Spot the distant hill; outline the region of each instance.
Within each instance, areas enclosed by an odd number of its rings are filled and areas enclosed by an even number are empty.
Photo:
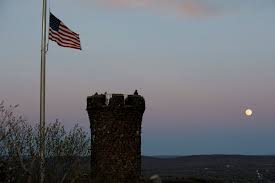
[[[213,178],[225,181],[236,182],[246,181],[255,182],[259,181],[261,179],[270,181],[275,183],[275,156],[256,156],[234,155],[195,155],[193,156],[156,156],[158,157],[143,156],[142,159],[143,174],[146,176],[157,174],[164,178],[170,179],[168,178],[195,177],[204,178],[206,179]]]

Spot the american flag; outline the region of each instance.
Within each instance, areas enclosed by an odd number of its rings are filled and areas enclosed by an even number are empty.
[[[50,14],[50,18],[49,35],[49,39],[56,42],[59,46],[77,49],[81,49],[80,39],[79,34],[76,33],[72,31],[61,21],[57,18],[51,13]]]

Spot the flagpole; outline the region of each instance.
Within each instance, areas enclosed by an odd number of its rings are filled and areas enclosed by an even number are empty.
[[[47,11],[47,0],[43,0],[42,11],[42,25],[41,44],[41,63],[40,82],[40,130],[39,128],[40,134],[40,147],[39,151],[40,159],[40,183],[44,183],[45,181],[45,81],[46,53],[46,31]]]

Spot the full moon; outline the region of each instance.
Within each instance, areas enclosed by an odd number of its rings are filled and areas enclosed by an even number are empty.
[[[245,111],[245,115],[248,116],[252,116],[253,112],[251,109],[246,109]]]

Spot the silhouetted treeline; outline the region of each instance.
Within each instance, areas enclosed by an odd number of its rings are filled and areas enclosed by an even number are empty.
[[[18,105],[6,107],[2,101],[0,104],[0,182],[38,182],[39,178],[39,125],[34,126],[27,122],[22,116],[18,115],[14,112]],[[64,125],[59,121],[57,120],[53,122],[46,124],[46,134],[45,138],[46,150],[46,182],[54,183],[55,182],[61,183],[66,182],[74,182],[85,173],[84,169],[88,171],[89,167],[80,166],[80,158],[89,156],[90,152],[90,136],[86,131],[77,124],[73,128],[68,131],[65,130]]]

